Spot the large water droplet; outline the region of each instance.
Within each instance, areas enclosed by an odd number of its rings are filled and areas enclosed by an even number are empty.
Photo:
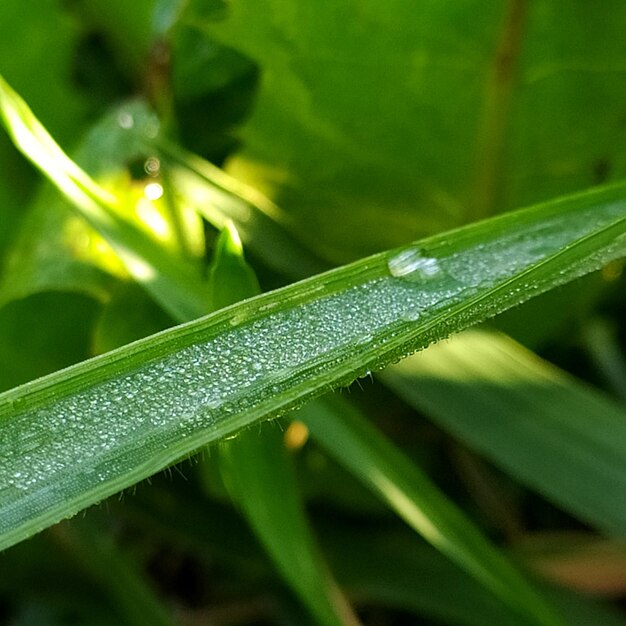
[[[432,257],[424,256],[423,252],[417,248],[413,248],[401,252],[392,257],[388,261],[388,269],[392,276],[399,277],[408,278],[412,280],[421,280],[430,278],[439,274],[441,270],[438,260]]]

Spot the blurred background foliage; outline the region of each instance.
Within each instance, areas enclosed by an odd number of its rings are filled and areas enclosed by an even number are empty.
[[[129,200],[132,221],[165,246],[207,266],[220,220],[171,222],[166,204],[238,211],[237,226],[264,290],[331,266],[504,211],[624,177],[626,168],[626,4],[613,0],[597,5],[550,0],[496,2],[423,0],[255,0],[2,0],[0,7],[0,72],[26,100],[57,141],[91,174]],[[349,399],[420,465],[489,534],[542,579],[574,624],[624,624],[619,608],[626,590],[626,548],[616,539],[626,528],[615,508],[623,508],[624,492],[603,490],[601,458],[577,465],[584,453],[565,454],[562,396],[552,391],[553,369],[530,354],[536,387],[552,389],[541,397],[530,386],[490,412],[471,398],[499,393],[503,382],[457,385],[436,367],[447,356],[430,351],[410,375],[423,381],[417,399],[402,390],[402,370],[384,384],[366,379],[349,389]],[[189,462],[124,496],[7,551],[0,561],[0,622],[13,625],[135,624],[306,624],[310,620],[228,501],[214,456],[208,453],[199,470]],[[129,276],[110,248],[22,158],[2,133],[0,143],[0,391],[174,324]],[[491,595],[406,529],[363,486],[304,436],[289,444],[316,533],[329,564],[366,624],[504,624],[510,619]],[[498,318],[493,324],[596,390],[568,378],[558,385],[583,388],[590,415],[612,413],[605,427],[621,445],[626,390],[623,274],[618,263]],[[205,160],[269,198],[263,220],[221,196],[215,173]],[[548,435],[517,434],[513,421],[532,415],[554,429]],[[497,357],[469,339],[469,348],[450,342],[488,370]],[[162,152],[128,138],[131,124],[173,148]],[[504,345],[502,371],[520,355],[518,344]],[[503,415],[512,430],[493,434],[486,425]],[[155,180],[167,193],[138,201]],[[612,608],[585,600],[585,593],[614,600]],[[196,163],[206,166],[211,185],[191,170]],[[509,449],[515,431],[520,459]],[[623,474],[618,464],[605,473]],[[596,497],[575,497],[586,489]]]

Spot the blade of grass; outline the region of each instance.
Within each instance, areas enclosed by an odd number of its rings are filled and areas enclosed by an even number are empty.
[[[255,421],[276,415],[329,388],[351,380],[363,370],[381,367],[412,351],[624,254],[625,208],[622,188],[608,188],[528,209],[423,241],[419,246],[383,253],[290,286],[234,305],[203,319],[154,336],[0,395],[0,415],[5,433],[0,443],[0,504],[4,513],[0,522],[0,545],[7,546],[46,526],[144,478],[203,445],[226,436]],[[425,259],[441,271],[426,277],[419,270]],[[415,269],[402,276],[407,261]]]
[[[261,431],[249,430],[240,433],[236,439],[224,442],[219,449],[221,469],[232,495],[283,576],[306,606],[319,624],[331,626],[359,623],[326,568],[315,544],[300,495],[293,464],[285,445],[282,430],[265,427]],[[242,246],[233,224],[228,224],[218,240],[210,273],[211,304],[215,310],[261,292],[254,272],[244,259]]]
[[[391,367],[379,375],[400,396],[509,473],[570,512],[607,533],[622,536],[626,533],[626,503],[622,497],[626,490],[626,422],[624,409],[583,385],[505,336],[495,333],[470,331]]]
[[[279,431],[267,430],[263,438],[251,433],[242,435],[241,440],[229,445],[224,457],[228,462],[230,475],[239,490],[241,504],[282,573],[321,623],[330,625],[358,623],[347,604],[323,567],[320,557],[316,553],[298,497],[296,480]],[[19,117],[12,119],[13,137],[21,148],[47,171],[51,178],[82,210],[118,249],[121,241],[134,242],[142,253],[139,266],[150,258],[158,260],[151,266],[163,273],[175,268],[172,258],[159,249],[150,250],[149,241],[136,241],[142,235],[114,209],[115,197],[110,197],[69,160],[49,138],[24,106]],[[226,236],[222,239],[211,274],[211,304],[216,309],[259,292],[258,284],[251,269],[243,261],[241,247],[234,227],[226,230]],[[198,285],[188,284],[182,308],[177,294],[167,284],[155,294],[163,306],[181,321],[188,321],[191,313],[198,314],[198,303],[204,299]],[[10,102],[4,110],[15,114],[19,98],[4,84]],[[29,129],[35,140],[33,150],[21,139]],[[130,270],[140,281],[142,277],[136,262],[128,264]],[[64,170],[58,174],[51,170],[52,161],[57,159]],[[15,123],[21,121],[29,125],[26,130]],[[140,111],[133,111],[133,119],[138,119]],[[108,231],[102,218],[110,220]],[[253,473],[245,475],[250,468]]]
[[[298,416],[308,427],[312,435],[326,451],[369,487],[384,501],[410,526],[419,533],[431,544],[472,575],[519,615],[531,617],[531,623],[558,624],[560,620],[546,601],[464,515],[418,468],[348,403],[336,396],[310,402],[298,412]]]
[[[170,175],[177,189],[183,194],[185,204],[191,204],[205,219],[221,230],[230,219],[235,224],[247,248],[256,254],[270,267],[286,275],[299,279],[329,269],[329,265],[318,258],[302,245],[294,241],[283,225],[287,220],[280,208],[259,192],[234,179],[225,172],[197,156],[188,153],[160,138],[155,140],[143,138],[146,148],[158,153],[164,168],[171,168]]]
[[[118,208],[119,200],[111,193],[102,188],[72,161],[53,140],[25,103],[0,76],[0,118],[15,144],[29,160],[47,176],[81,214],[113,247],[136,278],[177,318],[190,319],[198,317],[206,312],[206,301],[198,296],[204,292],[199,269],[177,257],[162,254],[142,231],[129,221],[123,218]]]

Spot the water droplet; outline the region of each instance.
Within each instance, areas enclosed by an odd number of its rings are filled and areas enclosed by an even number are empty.
[[[134,127],[134,117],[127,111],[121,111],[118,115],[117,120],[119,126],[123,129],[128,130]]]
[[[441,269],[438,260],[434,258],[424,256],[421,250],[415,248],[402,251],[388,260],[388,267],[392,276],[399,277],[410,278],[414,280],[420,280],[430,278],[440,273]]]
[[[144,165],[144,169],[146,173],[150,176],[155,177],[159,175],[161,165],[158,157],[152,156],[145,161]]]

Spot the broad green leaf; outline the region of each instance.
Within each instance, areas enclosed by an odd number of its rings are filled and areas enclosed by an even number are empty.
[[[624,175],[626,168],[623,116],[623,82],[626,63],[626,45],[621,34],[626,15],[622,0],[609,0],[600,12],[588,4],[571,3],[566,7],[556,0],[497,2],[438,0],[320,0],[313,5],[299,0],[232,0],[214,21],[201,14],[206,0],[194,0],[187,17],[210,35],[259,63],[261,78],[254,113],[242,130],[242,147],[228,164],[229,173],[263,191],[280,206],[289,208],[293,231],[313,249],[342,262],[502,210],[541,201]]]
[[[265,193],[281,207],[289,207],[292,231],[313,250],[339,262],[458,225],[464,216],[459,197],[473,169],[475,135],[479,126],[478,116],[465,114],[479,109],[483,95],[480,82],[487,80],[487,62],[503,13],[502,6],[406,0],[382,3],[371,0],[324,0],[312,5],[291,0],[268,0],[252,3],[237,1],[228,4],[223,18],[211,23],[200,14],[205,0],[191,3],[187,19],[205,29],[212,36],[258,63],[262,74],[253,115],[242,131],[242,149],[228,164],[229,173]]]
[[[113,194],[100,186],[73,162],[54,141],[35,117],[26,104],[0,76],[0,117],[17,147],[52,181],[95,230],[99,232],[115,250],[135,277],[176,317],[188,319],[202,315],[206,309],[203,297],[203,286],[198,268],[190,264],[187,260],[171,255],[164,255],[148,236],[130,220],[126,218],[118,200]],[[122,125],[133,122],[131,118],[122,120]]]
[[[327,571],[319,554],[305,515],[293,464],[285,445],[282,429],[266,427],[260,431],[250,430],[240,433],[236,439],[223,443],[219,450],[222,471],[235,501],[240,507],[281,573],[320,624],[335,626],[359,623]],[[235,228],[229,223],[218,239],[210,272],[210,298],[212,306],[216,310],[259,293],[260,289],[254,272],[244,259],[242,246]]]
[[[472,330],[393,366],[381,374],[385,382],[409,403],[424,411],[427,415],[509,473],[573,514],[607,533],[623,536],[626,531],[626,505],[621,495],[626,492],[626,458],[623,451],[626,438],[626,413],[624,409],[502,335]]]
[[[311,402],[300,410],[298,416],[308,427],[313,437],[326,451],[358,477],[396,512],[405,521],[430,543],[477,579],[519,615],[530,616],[538,623],[557,624],[561,622],[547,602],[538,593],[465,516],[458,508],[447,499],[422,471],[388,441],[356,410],[339,398]]]
[[[165,332],[0,395],[0,415],[6,435],[0,443],[0,505],[5,513],[0,521],[0,545],[7,546],[155,472],[209,442],[220,439],[257,420],[276,415],[333,386],[348,382],[368,368],[380,367],[434,341],[625,254],[626,204],[622,186],[588,192],[427,239],[409,248],[383,253],[227,308],[205,318]]]

